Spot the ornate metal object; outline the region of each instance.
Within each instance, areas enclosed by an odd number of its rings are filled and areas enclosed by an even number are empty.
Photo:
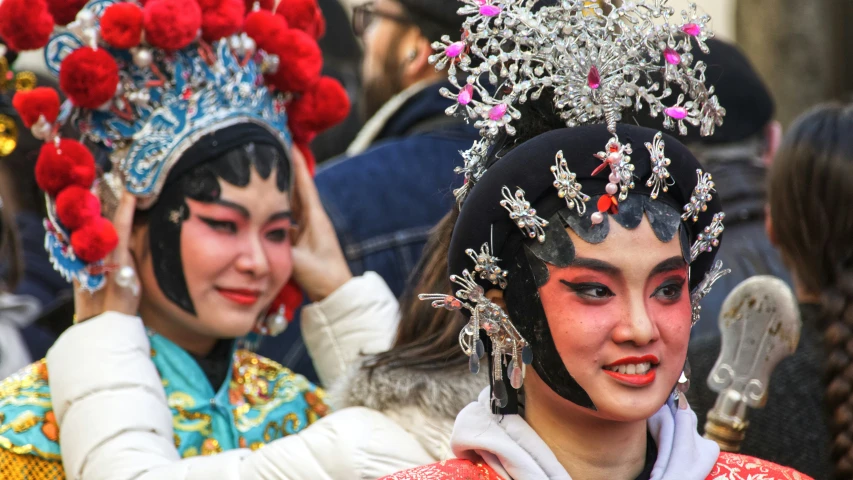
[[[513,122],[522,115],[516,106],[530,99],[537,100],[546,88],[553,90],[554,106],[569,127],[605,122],[614,135],[623,110],[649,108],[652,116],[665,115],[664,126],[686,134],[686,124],[698,126],[702,135],[711,135],[726,112],[718,103],[713,88],[705,85],[705,64],[693,61],[692,48],[708,51],[705,41],[713,34],[706,28],[711,17],[698,13],[695,4],[682,13],[680,21],[673,18],[676,12],[663,0],[637,0],[616,5],[604,0],[605,9],[584,0],[564,0],[555,4],[537,0],[463,0],[458,13],[466,16],[459,40],[445,36],[432,46],[437,53],[429,58],[437,69],[447,69],[455,91],[443,89],[441,94],[457,102],[446,111],[473,121],[487,142],[491,143],[501,131],[514,136]],[[677,85],[688,95],[671,98],[673,84]],[[655,80],[654,73],[664,70],[663,83]]]
[[[797,302],[791,289],[780,279],[770,276],[754,276],[740,283],[728,296],[723,304],[719,324],[722,335],[722,345],[720,355],[707,381],[710,388],[719,394],[714,408],[709,411],[705,431],[705,437],[714,440],[726,451],[737,452],[748,428],[747,414],[748,408],[762,408],[766,403],[771,372],[782,359],[794,353],[799,342],[801,323]]]

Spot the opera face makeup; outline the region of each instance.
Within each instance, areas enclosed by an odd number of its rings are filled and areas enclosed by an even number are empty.
[[[567,369],[596,405],[594,415],[621,420],[648,418],[664,404],[683,368],[689,339],[691,312],[687,280],[687,268],[677,237],[665,243],[657,239],[645,218],[637,229],[629,230],[612,221],[610,233],[603,242],[595,245],[585,242],[569,229],[569,234],[576,248],[576,257],[570,266],[562,269],[549,264],[550,278],[540,290],[541,299],[556,347]],[[643,245],[642,254],[638,254],[637,245]]]

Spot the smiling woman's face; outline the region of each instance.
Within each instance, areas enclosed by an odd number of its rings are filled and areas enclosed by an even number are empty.
[[[626,421],[649,418],[665,403],[680,375],[685,361],[691,326],[691,309],[687,284],[687,269],[677,235],[668,244],[658,240],[645,217],[638,228],[630,230],[610,221],[610,232],[604,242],[594,245],[585,242],[569,229],[569,234],[576,248],[576,258],[570,267],[560,268],[549,265],[550,278],[540,289],[541,300],[556,347],[567,369],[596,405],[597,411],[583,409],[561,398],[537,378],[524,384],[528,395],[547,395],[551,401],[567,404],[584,412],[608,419]]]
[[[247,334],[290,277],[293,269],[290,240],[287,233],[291,224],[289,194],[277,187],[275,173],[263,178],[252,167],[249,184],[240,188],[219,179],[220,196],[214,202],[203,202],[186,198],[187,212],[180,228],[180,258],[189,298],[195,310],[195,316],[165,296],[155,276],[153,263],[147,240],[136,243],[142,251],[137,254],[143,291],[140,312],[148,325],[156,321],[156,330],[189,349],[200,339],[237,338]],[[157,323],[156,317],[170,320]]]

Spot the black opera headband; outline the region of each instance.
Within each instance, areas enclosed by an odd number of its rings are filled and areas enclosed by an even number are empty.
[[[659,240],[668,241],[679,235],[689,269],[694,324],[699,319],[699,303],[717,279],[729,272],[713,258],[722,233],[724,214],[714,193],[714,182],[687,148],[672,137],[650,129],[621,123],[623,110],[649,108],[652,117],[662,116],[662,126],[686,134],[688,125],[699,126],[701,135],[711,135],[726,115],[711,87],[705,85],[705,63],[693,61],[692,48],[709,49],[704,42],[713,35],[706,27],[711,17],[698,13],[695,4],[681,14],[681,22],[673,21],[674,10],[663,0],[639,0],[615,5],[585,0],[462,0],[459,15],[466,15],[458,42],[443,36],[430,60],[440,69],[446,68],[456,93],[444,88],[441,94],[457,101],[446,113],[465,117],[480,129],[481,138],[463,155],[464,165],[455,170],[465,176],[465,184],[455,192],[461,211],[451,240],[449,262],[451,281],[459,287],[454,295],[420,294],[436,308],[460,310],[471,318],[458,338],[474,373],[480,371],[480,360],[489,349],[494,404],[503,409],[509,400],[503,380],[505,373],[514,389],[522,388],[525,365],[532,365],[551,388],[569,400],[594,410],[594,404],[567,372],[557,353],[543,314],[532,314],[528,309],[541,310],[536,290],[548,277],[543,262],[562,267],[570,265],[575,253],[567,227],[592,244],[605,240],[611,220],[627,228],[636,228],[645,215]],[[546,88],[567,128],[547,132],[523,143],[497,159],[492,151],[501,135],[516,135],[513,122],[521,118],[520,104],[538,100]],[[504,290],[509,314],[485,296],[490,287]],[[671,85],[677,85],[684,93],[673,100]]]

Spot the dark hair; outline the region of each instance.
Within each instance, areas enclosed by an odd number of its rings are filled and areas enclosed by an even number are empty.
[[[3,265],[4,273],[0,289],[7,291],[12,291],[17,285],[23,275],[23,260],[20,252],[21,250],[20,241],[13,213],[6,206],[0,209],[0,261]]]
[[[853,369],[849,368],[853,361],[853,287],[853,218],[853,189],[850,184],[853,174],[853,107],[834,104],[821,106],[805,114],[791,127],[770,170],[769,177],[769,201],[776,239],[784,257],[807,292],[820,293],[822,310],[817,325],[824,330],[826,352],[825,365],[826,403],[830,414],[833,439],[831,449],[836,478],[853,478]]]
[[[366,362],[363,367],[370,370],[381,367],[393,369],[398,368],[413,368],[421,370],[437,370],[465,365],[468,360],[461,350],[458,340],[459,333],[467,322],[466,318],[457,311],[433,308],[430,303],[417,298],[418,293],[441,293],[452,294],[452,288],[448,278],[448,248],[452,231],[458,215],[458,209],[454,207],[452,211],[445,216],[432,231],[421,258],[402,297],[400,306],[401,318],[396,338],[391,349],[377,355]]]
[[[188,198],[203,202],[213,202],[221,196],[220,180],[238,187],[249,185],[252,169],[265,179],[275,172],[278,191],[288,191],[290,176],[289,160],[280,149],[266,144],[256,144],[250,142],[230,150],[215,158],[201,163],[166,183],[157,202],[147,215],[138,216],[140,220],[148,222],[150,229],[150,243],[155,276],[160,287],[171,300],[188,312],[194,314],[195,310],[190,297],[183,272],[180,248],[176,248],[179,243],[182,222],[189,218],[189,209],[184,199]]]

